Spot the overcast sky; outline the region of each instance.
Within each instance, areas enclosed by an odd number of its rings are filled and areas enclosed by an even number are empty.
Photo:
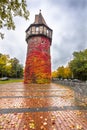
[[[22,18],[15,18],[15,21],[16,27],[15,31],[9,31],[3,30],[1,31],[5,33],[5,38],[4,40],[0,40],[0,53],[7,54],[9,54],[11,58],[12,57],[16,57],[24,66],[25,64],[27,49],[27,44],[25,40],[25,31],[29,26],[30,24],[34,22],[35,14],[39,14],[39,9],[41,9],[42,14],[47,24],[53,31],[53,36],[51,48],[52,68],[52,70],[56,70],[58,67],[63,65],[64,66],[68,64],[68,63],[72,58],[72,53],[75,51],[79,51],[85,49],[87,49],[87,0],[27,0],[28,8],[30,12],[30,16],[28,21],[26,21]]]

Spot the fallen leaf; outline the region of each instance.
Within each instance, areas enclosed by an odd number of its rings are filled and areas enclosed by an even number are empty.
[[[77,130],[82,130],[83,126],[82,128],[82,125],[77,124],[76,127]]]
[[[75,128],[75,125],[71,125],[69,126],[71,129]]]
[[[45,121],[47,121],[47,118],[45,118]]]
[[[42,125],[40,128],[41,130],[45,130],[45,127]]]
[[[43,116],[40,116],[40,119],[43,119]]]
[[[34,120],[30,120],[29,126],[31,129],[35,129],[35,125]]]
[[[47,122],[44,122],[43,125],[47,125]]]

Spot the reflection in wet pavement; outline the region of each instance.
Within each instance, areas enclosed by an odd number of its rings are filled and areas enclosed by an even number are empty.
[[[40,130],[87,130],[86,128],[87,120],[87,105],[82,102],[77,102],[76,98],[73,96],[75,95],[73,89],[72,91],[69,87],[65,87],[61,85],[50,83],[52,84],[35,84],[25,85],[22,83],[11,83],[13,84],[0,85],[0,129],[7,130],[33,130],[31,129]]]
[[[28,86],[25,86],[25,89],[23,84],[22,83],[22,88],[18,88],[21,87],[16,85],[16,83],[14,88],[14,86],[12,87],[8,86],[8,89],[5,87],[0,92],[0,108],[10,108],[8,107],[13,108],[15,107],[20,108],[24,107],[27,108],[38,107],[38,106],[42,107],[49,106],[72,106],[76,103],[74,103],[74,97],[73,99],[74,92],[73,94],[72,90],[66,88],[66,90],[62,85],[60,89],[60,86],[57,86],[53,84],[48,85],[44,86],[46,85],[36,85],[36,84]],[[7,89],[7,92],[5,92],[6,90]]]

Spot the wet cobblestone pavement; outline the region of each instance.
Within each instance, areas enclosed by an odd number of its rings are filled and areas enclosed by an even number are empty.
[[[38,85],[35,84],[25,85],[22,83],[10,83],[8,84],[0,85],[0,129],[3,130],[87,130],[87,105],[82,102],[77,102],[76,98],[75,97],[74,91],[67,87],[66,87],[56,84]]]

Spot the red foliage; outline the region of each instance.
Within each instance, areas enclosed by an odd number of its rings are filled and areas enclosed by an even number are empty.
[[[51,78],[51,65],[50,50],[50,40],[47,38],[42,36],[38,37],[40,36],[36,37],[31,37],[33,38],[29,39],[28,46],[28,50],[27,54],[26,63],[25,72],[24,83],[46,83],[50,82]]]

